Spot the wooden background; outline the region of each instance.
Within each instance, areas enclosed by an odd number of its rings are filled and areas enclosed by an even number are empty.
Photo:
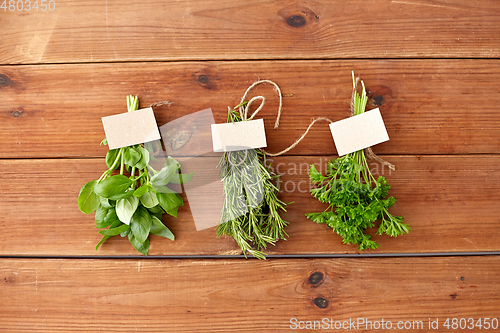
[[[425,327],[399,330],[410,332],[429,332],[429,322],[440,318],[438,331],[450,331],[443,326],[446,318],[500,318],[500,203],[500,2],[492,0],[239,1],[68,1],[55,0],[55,11],[14,11],[0,9],[0,282],[0,332],[65,332],[282,332],[291,330],[291,317],[303,321],[365,319],[372,321],[423,322]],[[380,107],[391,141],[373,147],[375,152],[398,167],[394,173],[372,166],[387,178],[398,201],[391,212],[403,215],[412,228],[411,233],[396,239],[374,235],[381,248],[358,255],[357,247],[344,245],[327,227],[306,220],[303,213],[323,209],[323,205],[310,198],[306,164],[323,163],[337,155],[327,125],[317,124],[304,141],[286,155],[273,159],[283,178],[282,199],[288,202],[289,238],[268,249],[268,261],[244,260],[233,240],[216,238],[214,228],[197,231],[187,203],[176,219],[165,216],[163,222],[176,234],[175,243],[152,235],[150,257],[140,257],[126,239],[110,239],[96,252],[93,248],[100,238],[92,218],[78,211],[77,196],[81,186],[104,172],[106,148],[98,145],[104,136],[100,117],[126,111],[125,95],[138,95],[142,106],[164,99],[175,103],[170,107],[154,108],[159,125],[196,111],[212,107],[217,122],[224,122],[227,106],[236,106],[246,88],[257,79],[270,79],[278,83],[284,94],[283,113],[279,129],[272,129],[278,101],[269,85],[256,88],[254,94],[264,94],[268,101],[261,114],[266,124],[269,151],[278,151],[290,145],[308,125],[311,117],[325,116],[335,120],[347,118],[351,86],[351,69],[361,76],[370,94],[369,108]],[[344,332],[372,331],[364,327],[350,328]],[[484,331],[476,326],[461,331]]]

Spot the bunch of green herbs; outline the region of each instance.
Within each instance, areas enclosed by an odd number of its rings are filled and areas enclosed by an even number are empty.
[[[268,244],[274,245],[280,239],[286,239],[287,235],[285,231],[288,223],[282,219],[279,212],[286,212],[286,204],[278,198],[279,189],[277,183],[279,176],[270,170],[271,163],[267,164],[265,152],[260,149],[249,149],[247,150],[229,151],[224,153],[218,165],[224,189],[224,202],[221,217],[221,222],[217,229],[217,237],[224,236],[234,238],[246,257],[248,253],[259,259],[266,259],[264,251]],[[233,110],[229,110],[227,123],[242,122],[241,116],[236,110],[240,105]]]
[[[147,255],[149,250],[149,233],[174,240],[174,235],[162,222],[162,217],[164,213],[177,217],[178,208],[184,204],[183,200],[177,192],[171,189],[166,185],[173,184],[181,184],[191,178],[192,174],[184,175],[180,174],[180,165],[175,159],[168,157],[160,171],[156,171],[150,164],[150,152],[140,144],[131,146],[109,150],[106,156],[106,164],[108,168],[99,179],[88,182],[81,188],[78,198],[79,209],[86,214],[95,213],[96,228],[105,229],[98,231],[103,237],[96,246],[96,250],[108,239],[113,236],[127,237],[134,248],[142,254]],[[138,96],[127,96],[128,113],[138,109]],[[119,174],[111,175],[115,170],[119,170]],[[108,144],[105,138],[101,144]]]
[[[311,190],[312,196],[321,202],[329,204],[324,212],[307,213],[306,217],[317,223],[325,223],[336,233],[342,237],[344,244],[354,244],[359,245],[359,250],[379,248],[378,244],[372,240],[370,235],[365,234],[366,229],[374,227],[375,220],[382,220],[376,234],[380,235],[385,234],[394,237],[410,232],[409,224],[405,224],[403,216],[394,216],[388,211],[396,202],[395,197],[387,197],[390,187],[384,177],[380,175],[377,180],[371,172],[363,149],[328,162],[327,173],[324,177],[314,165],[310,166],[309,175],[312,182],[316,187]],[[353,101],[354,115],[364,113],[368,99],[364,84],[361,80],[362,88],[362,93],[354,92]],[[353,85],[356,90],[356,82],[353,76]]]

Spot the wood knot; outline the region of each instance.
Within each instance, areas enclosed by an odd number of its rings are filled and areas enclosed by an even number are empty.
[[[367,95],[369,98],[367,105],[367,110],[380,107],[380,106],[385,105],[385,107],[389,107],[392,103],[391,104],[392,96],[392,89],[386,86],[372,86],[367,93]]]
[[[323,282],[324,278],[324,274],[321,272],[313,272],[309,277],[309,283],[314,286],[316,286]]]
[[[288,25],[295,28],[299,28],[305,25],[306,23],[307,22],[305,17],[301,15],[294,15],[287,18],[286,21]]]
[[[204,85],[202,84],[207,84],[209,80],[207,76],[205,75],[199,75],[197,80],[199,84]]]
[[[318,23],[320,18],[320,15],[307,5],[303,4],[294,3],[287,6],[279,11],[278,15],[282,17],[284,21],[289,26],[293,28],[300,28],[308,30],[317,28]]]
[[[199,85],[210,90],[216,90],[217,88],[216,83],[211,79],[209,75],[203,74],[195,74],[195,79],[198,84]]]
[[[4,74],[0,74],[0,86],[2,87],[6,87],[10,86],[11,82],[12,82],[10,78],[6,75]]]
[[[18,111],[12,111],[11,114],[13,117],[17,118],[21,116],[24,112],[25,111],[22,110]]]
[[[316,306],[322,309],[323,309],[327,308],[329,304],[328,300],[322,297],[318,297],[313,300],[313,301]]]
[[[188,143],[192,136],[192,132],[188,131],[180,131],[172,138],[171,142],[171,146],[172,150],[177,151],[181,149],[183,147]]]
[[[385,99],[383,95],[376,95],[372,97],[373,105],[373,106],[378,107],[385,103]]]

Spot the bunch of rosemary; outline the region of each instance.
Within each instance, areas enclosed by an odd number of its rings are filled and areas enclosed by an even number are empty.
[[[217,237],[226,236],[234,238],[246,257],[247,252],[259,259],[266,259],[266,255],[262,250],[266,248],[268,243],[273,245],[280,239],[286,239],[287,235],[284,229],[289,224],[281,218],[280,212],[286,212],[286,204],[278,198],[279,189],[275,183],[279,176],[273,173],[266,161],[265,153],[260,149],[250,149],[246,150],[234,151],[224,153],[218,165],[224,189],[224,202],[222,211],[221,222],[217,229]],[[242,122],[242,117],[236,110],[240,105],[233,110],[229,110],[227,122]]]
[[[371,240],[371,236],[365,234],[366,229],[373,227],[376,220],[380,219],[381,223],[376,234],[385,234],[396,237],[410,231],[409,225],[404,223],[404,217],[391,215],[388,210],[397,200],[393,197],[386,198],[390,187],[384,177],[380,176],[376,180],[370,170],[364,150],[360,150],[335,159],[329,162],[326,177],[318,172],[313,164],[310,168],[309,175],[312,182],[318,186],[311,190],[311,195],[320,201],[330,204],[324,212],[312,213],[307,213],[306,217],[317,223],[325,223],[343,238],[343,244],[358,244],[360,250],[378,248],[379,246],[375,241]],[[361,96],[356,90],[357,82],[353,75],[353,103],[354,115],[364,113],[368,99],[363,81]]]

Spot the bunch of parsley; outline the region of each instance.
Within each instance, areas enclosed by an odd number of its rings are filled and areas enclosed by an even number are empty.
[[[387,197],[390,187],[384,177],[380,176],[376,180],[371,172],[363,149],[333,160],[329,161],[326,176],[317,171],[314,165],[310,166],[309,174],[311,181],[318,187],[311,190],[312,196],[321,202],[329,204],[325,212],[307,213],[306,217],[317,223],[326,223],[336,233],[342,237],[344,244],[358,244],[360,250],[378,248],[379,246],[375,241],[371,240],[371,236],[365,234],[366,229],[374,227],[374,222],[378,219],[382,220],[376,234],[386,234],[393,237],[410,232],[409,224],[405,224],[403,216],[394,216],[388,211],[396,202],[395,197]],[[368,100],[363,82],[361,97],[356,91],[353,96],[354,116],[364,112]]]
[[[106,156],[106,164],[108,168],[98,180],[90,181],[81,188],[78,198],[79,209],[86,214],[91,214],[95,211],[96,228],[104,228],[98,232],[104,236],[97,245],[96,250],[110,237],[115,236],[127,237],[134,248],[142,254],[147,255],[149,248],[148,235],[152,234],[165,237],[173,241],[175,236],[162,222],[162,215],[166,213],[176,217],[178,208],[184,204],[183,200],[179,194],[166,185],[170,184],[181,184],[189,180],[193,174],[185,175],[180,174],[180,164],[174,159],[168,156],[161,170],[157,171],[149,164],[151,156],[148,150],[140,145],[134,145],[117,149],[109,150]],[[138,110],[138,97],[127,96],[128,112]],[[120,169],[119,174],[111,175],[113,171]],[[106,144],[108,140],[104,139],[102,143]],[[123,173],[128,172],[128,177]]]

